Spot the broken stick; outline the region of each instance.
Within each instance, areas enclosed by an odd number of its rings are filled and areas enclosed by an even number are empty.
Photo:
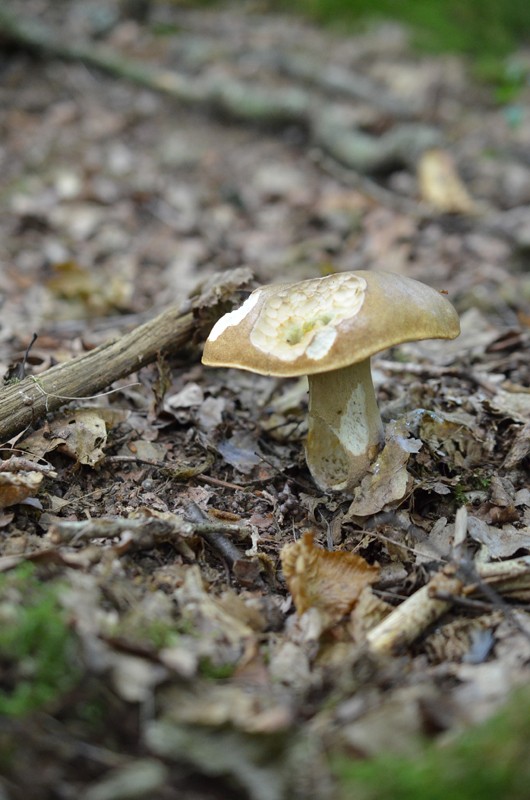
[[[248,269],[240,268],[216,276],[203,286],[201,294],[185,306],[172,306],[151,320],[118,338],[110,341],[79,357],[52,367],[37,377],[31,376],[0,389],[0,442],[6,442],[36,422],[48,412],[52,412],[71,400],[96,394],[108,388],[113,382],[129,375],[162,355],[171,355],[205,338],[215,321],[230,308],[232,293],[251,283],[252,275]]]

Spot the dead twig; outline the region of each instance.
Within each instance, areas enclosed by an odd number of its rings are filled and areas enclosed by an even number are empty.
[[[249,283],[252,276],[248,269],[238,269],[216,276],[198,297],[184,309],[178,306],[171,307],[151,320],[118,338],[105,343],[84,355],[53,367],[36,377],[29,377],[6,386],[0,393],[0,441],[5,442],[26,429],[48,413],[56,410],[68,400],[93,395],[163,355],[174,354],[205,338],[216,319],[224,313],[230,305],[234,291]]]
[[[131,518],[103,517],[80,521],[67,521],[55,523],[50,529],[49,537],[54,545],[67,543],[72,545],[84,541],[95,539],[111,539],[128,534],[132,536],[136,545],[149,547],[158,542],[166,541],[176,537],[189,537],[196,533],[208,540],[210,536],[218,533],[224,537],[231,536],[246,538],[250,536],[252,531],[248,526],[234,523],[212,522],[204,518],[199,521],[190,521],[180,516],[168,513],[163,516],[154,516],[144,515]]]
[[[421,635],[455,603],[474,594],[482,594],[495,606],[500,608],[527,637],[527,632],[517,619],[502,595],[527,597],[530,592],[530,556],[503,562],[487,563],[472,563],[463,558],[445,566],[427,583],[396,608],[366,635],[370,650],[379,654],[389,654],[411,643]],[[461,506],[455,521],[454,550],[458,560],[461,553],[467,531],[467,510]]]
[[[208,525],[207,531],[204,527],[206,517],[199,507],[195,503],[191,503],[187,510],[187,515],[193,522],[187,523],[194,526],[198,532],[202,528],[202,536],[208,544],[222,556],[230,567],[244,558],[244,553],[235,545],[231,539],[226,537],[225,533],[226,527],[222,523],[216,524],[205,523]]]
[[[13,456],[4,461],[0,461],[0,472],[25,472],[30,471],[43,473],[51,477],[55,477],[58,475],[51,464],[40,464],[35,462],[30,459],[22,457],[15,457]]]

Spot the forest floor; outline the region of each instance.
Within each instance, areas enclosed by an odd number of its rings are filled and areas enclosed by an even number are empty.
[[[320,493],[305,466],[306,389],[300,382],[202,366],[200,341],[112,384],[108,394],[74,400],[3,442],[0,483],[0,797],[5,798],[185,798],[189,800],[327,798],[347,791],[337,778],[336,759],[361,760],[389,753],[416,757],[428,740],[445,740],[492,715],[530,676],[530,357],[530,86],[522,87],[510,106],[497,104],[489,87],[475,83],[463,58],[418,55],[401,27],[389,24],[347,36],[315,29],[297,19],[233,10],[188,11],[157,3],[146,20],[127,18],[120,4],[13,0],[5,4],[20,24],[40,22],[56,43],[109,49],[117,60],[162,68],[198,84],[301,91],[311,117],[264,120],[214,101],[185,102],[78,58],[66,61],[4,38],[0,92],[0,372],[8,381],[37,332],[24,369],[37,379],[49,369],[124,334],[173,303],[184,303],[200,283],[227,269],[251,267],[255,286],[359,269],[384,270],[415,278],[445,292],[460,314],[462,333],[456,340],[404,344],[373,358],[373,373],[383,418],[397,421],[407,452],[370,477],[352,497]],[[389,647],[371,648],[369,631],[436,576],[443,581],[436,597],[423,595],[428,614]],[[351,552],[377,568],[376,583],[353,590],[332,571]],[[340,132],[352,132],[353,157],[346,156],[321,132],[331,118]],[[279,554],[295,542],[296,581],[287,581]],[[388,155],[388,137],[403,128],[407,144]],[[333,67],[350,88],[325,85]],[[530,51],[513,56],[529,74]]]

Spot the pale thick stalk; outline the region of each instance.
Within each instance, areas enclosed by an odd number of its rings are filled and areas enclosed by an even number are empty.
[[[367,473],[382,444],[384,433],[371,376],[370,359],[340,369],[308,376],[309,386],[309,428],[306,446],[306,460],[311,473],[319,488],[325,491],[349,491],[357,485]]]

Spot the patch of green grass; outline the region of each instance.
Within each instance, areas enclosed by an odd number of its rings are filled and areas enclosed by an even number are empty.
[[[313,0],[283,0],[272,5],[277,8],[289,7],[303,14],[307,14],[319,22],[339,24],[352,30],[363,20],[371,18],[396,19],[409,24],[415,32],[417,43],[424,49],[439,52],[462,52],[481,57],[488,55],[506,55],[525,39],[530,28],[530,4],[525,0],[492,0],[486,3],[480,0],[398,0]]]
[[[504,710],[487,722],[468,731],[444,746],[426,745],[415,759],[384,755],[365,761],[338,760],[336,767],[341,789],[340,796],[342,800],[446,800],[526,800],[529,796],[530,774],[530,691],[526,689],[518,692]]]
[[[47,705],[69,690],[78,679],[78,671],[75,665],[75,639],[67,623],[64,612],[58,600],[60,586],[56,583],[42,583],[36,577],[32,565],[26,564],[0,577],[0,715],[20,716]]]

